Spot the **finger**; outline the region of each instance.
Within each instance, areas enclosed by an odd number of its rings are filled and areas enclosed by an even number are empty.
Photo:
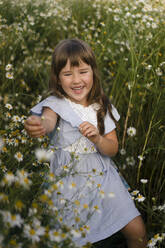
[[[86,126],[84,130],[83,128],[83,135],[86,136],[90,133],[92,132],[96,132],[94,128],[91,126],[87,127]]]
[[[88,123],[84,123],[84,124],[80,126],[80,130],[83,131],[85,131],[90,128],[95,128],[92,124]]]
[[[95,136],[98,134],[94,131],[92,131],[88,133],[87,134],[86,136],[88,137]]]
[[[40,137],[45,135],[47,133],[43,131],[43,132],[36,131],[34,132],[29,132],[29,135],[32,137]]]
[[[79,129],[83,128],[88,125],[93,125],[91,123],[84,121],[86,122],[84,122],[79,125]]]
[[[40,125],[41,124],[41,120],[40,117],[34,116],[30,116],[30,118],[29,116],[25,122],[25,126],[26,124],[31,125]]]

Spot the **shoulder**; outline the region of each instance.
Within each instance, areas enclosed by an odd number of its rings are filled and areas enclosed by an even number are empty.
[[[48,108],[55,112],[58,115],[64,120],[71,123],[72,126],[78,126],[80,125],[82,121],[80,117],[76,114],[68,103],[65,99],[66,98],[59,98],[55,96],[49,96],[49,97],[45,99],[36,105],[31,109],[31,113],[33,114],[42,115],[44,108]]]

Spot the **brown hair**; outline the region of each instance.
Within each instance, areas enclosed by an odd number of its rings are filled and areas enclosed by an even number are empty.
[[[97,112],[98,127],[100,134],[104,134],[104,119],[106,114],[108,110],[112,119],[116,122],[112,114],[112,108],[111,104],[109,100],[104,93],[101,86],[99,75],[96,62],[95,56],[92,50],[87,43],[79,39],[67,39],[63,40],[56,46],[52,56],[51,72],[49,84],[49,89],[51,93],[60,98],[62,98],[67,95],[62,88],[59,82],[59,73],[67,63],[68,59],[70,60],[71,66],[79,66],[80,60],[89,65],[90,65],[93,71],[93,85],[87,99],[88,103],[91,104],[95,102],[100,104],[100,108]]]

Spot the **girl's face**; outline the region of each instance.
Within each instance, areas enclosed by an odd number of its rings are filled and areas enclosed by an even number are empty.
[[[86,106],[88,106],[87,98],[89,93],[92,88],[93,84],[93,71],[90,65],[87,64],[82,61],[80,61],[79,66],[72,66],[71,68],[70,62],[68,59],[67,63],[60,72],[59,77],[60,82],[61,86],[66,94],[70,100],[76,103]]]

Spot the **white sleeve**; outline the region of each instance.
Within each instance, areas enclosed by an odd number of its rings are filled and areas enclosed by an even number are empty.
[[[115,122],[114,121],[111,117],[108,111],[107,111],[104,122],[105,128],[105,134],[109,133],[110,132],[116,128]],[[116,121],[118,121],[120,118],[120,116],[116,108],[112,105],[112,114]]]

